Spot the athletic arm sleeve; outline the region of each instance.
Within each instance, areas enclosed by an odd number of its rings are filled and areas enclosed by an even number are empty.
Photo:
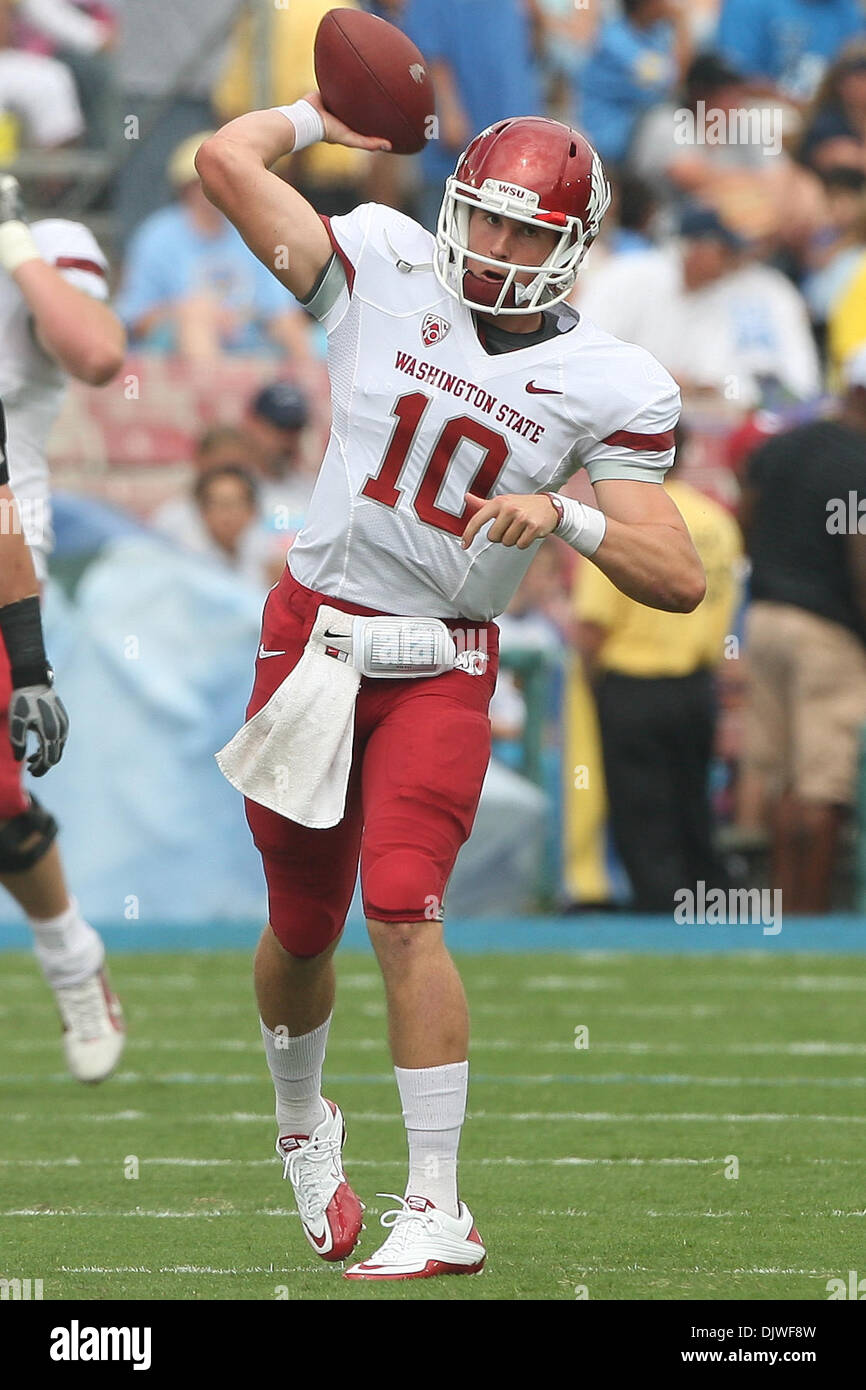
[[[320,322],[324,321],[343,293],[348,297],[348,286],[345,270],[339,257],[335,251],[320,274],[308,297],[299,301],[308,312]]]
[[[680,409],[680,395],[675,383],[656,363],[657,370],[668,382],[647,393],[648,397],[638,410],[581,450],[581,460],[592,483],[617,479],[661,483],[675,458],[675,429]]]
[[[330,238],[334,253],[305,305],[319,320],[329,335],[341,322],[348,308],[355,282],[356,272],[364,252],[379,205],[369,203],[360,205],[347,214],[331,218],[323,215],[322,220]]]

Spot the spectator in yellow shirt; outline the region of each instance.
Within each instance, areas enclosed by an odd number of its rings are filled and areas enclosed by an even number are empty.
[[[690,614],[676,614],[648,608],[622,595],[592,563],[581,564],[576,583],[577,644],[596,693],[612,833],[632,886],[637,910],[672,912],[675,891],[703,881],[709,887],[725,887],[725,875],[713,849],[708,780],[716,718],[714,669],[723,657],[738,598],[738,578],[742,547],[737,524],[721,506],[680,480],[664,483],[687,523],[707,576],[707,595]]]
[[[272,106],[290,104],[317,88],[313,62],[314,39],[321,19],[333,6],[330,0],[293,0],[288,4],[268,10],[269,69],[270,91],[266,103]],[[303,192],[312,187],[309,195],[319,213],[332,216],[348,212],[361,201],[361,185],[367,172],[368,158],[366,152],[320,141],[291,159],[300,161],[302,168],[292,170],[291,183]],[[223,121],[228,121],[261,105],[254,87],[253,37],[249,11],[244,9],[233,32],[226,64],[213,92],[214,107]],[[352,0],[342,0],[342,8],[361,8]]]

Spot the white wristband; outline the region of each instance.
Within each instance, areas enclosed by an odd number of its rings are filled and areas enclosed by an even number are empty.
[[[562,507],[563,517],[553,533],[562,538],[569,545],[581,554],[588,557],[594,554],[603,540],[606,530],[606,518],[604,513],[597,509],[589,507],[575,499],[559,496],[559,501]]]
[[[19,266],[27,261],[41,258],[29,228],[22,220],[10,220],[0,224],[0,263],[5,271],[11,275]]]
[[[295,140],[292,153],[308,147],[324,139],[325,132],[324,123],[321,115],[312,104],[302,98],[291,105],[272,108],[286,117],[293,124],[295,131]]]

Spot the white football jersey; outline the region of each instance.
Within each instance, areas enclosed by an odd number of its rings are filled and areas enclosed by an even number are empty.
[[[44,561],[52,546],[49,497],[50,483],[45,451],[47,438],[63,403],[67,377],[60,365],[44,351],[35,336],[31,311],[12,277],[0,271],[0,399],[5,407],[7,423],[7,452],[12,490],[19,501],[24,532],[32,548],[40,577],[44,576]],[[107,300],[107,261],[89,229],[78,223],[57,218],[34,222],[30,229],[40,255],[71,283],[98,299]]]
[[[679,392],[671,376],[643,349],[609,336],[564,304],[553,310],[571,327],[548,340],[509,352],[488,355],[479,339],[472,313],[441,287],[432,270],[433,236],[409,218],[382,205],[366,204],[326,224],[339,257],[308,305],[327,329],[332,408],[331,434],[306,522],[289,555],[290,570],[299,582],[322,593],[386,612],[488,621],[505,609],[540,544],[522,550],[487,541],[485,526],[466,552],[459,541],[471,514],[464,494],[486,497],[557,490],[583,465],[591,480],[627,479],[661,483],[673,459],[673,431],[679,412]]]

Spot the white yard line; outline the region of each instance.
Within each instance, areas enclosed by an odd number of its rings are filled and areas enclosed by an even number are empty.
[[[79,1266],[75,1267],[59,1266],[55,1272],[59,1274],[109,1275],[132,1274],[189,1276],[198,1275],[233,1277],[252,1275],[315,1274],[327,1275],[332,1272],[321,1262],[314,1265],[284,1267],[278,1266],[253,1266],[230,1268],[190,1265],[158,1266],[151,1267],[137,1266]],[[628,1275],[633,1273],[668,1274],[720,1277],[751,1275],[812,1277],[826,1279],[834,1276],[825,1270],[787,1268],[765,1268],[711,1269],[695,1266],[684,1268],[653,1268],[636,1265],[622,1267],[574,1266],[575,1274],[597,1274],[604,1273]]]
[[[591,1041],[586,1048],[575,1048],[573,1037],[565,1040],[537,1042],[511,1038],[482,1038],[473,1040],[471,1053],[500,1052],[581,1054],[581,1061],[586,1054],[654,1056],[658,1055],[794,1056],[866,1057],[866,1043],[813,1040],[784,1042],[714,1043],[707,1044],[634,1040],[628,1041]],[[167,1052],[182,1055],[189,1052],[262,1055],[261,1040],[230,1038],[137,1039],[131,1037],[126,1055],[151,1052]],[[330,1055],[343,1051],[360,1052],[380,1051],[386,1049],[386,1038],[334,1038],[328,1047]],[[34,1040],[18,1039],[4,1045],[4,1051],[22,1053],[56,1050],[57,1044],[53,1037]]]
[[[129,1266],[106,1267],[99,1266],[60,1267],[54,1272],[64,1274],[157,1274],[234,1276],[257,1274],[271,1275],[292,1274],[326,1274],[330,1271],[324,1263],[312,1265],[284,1267],[270,1265],[235,1268],[222,1268],[206,1266],[188,1265],[163,1266],[159,1267]]]
[[[525,977],[521,982],[521,987],[529,991],[539,991],[543,992],[613,990],[625,989],[625,982],[618,977],[578,975],[572,977],[556,974],[550,975]],[[488,987],[504,988],[514,988],[514,982],[487,980]],[[471,981],[470,989],[475,990],[479,988],[479,981]]]
[[[467,1124],[475,1121],[549,1123],[636,1123],[640,1122],[661,1123],[687,1122],[694,1123],[807,1122],[855,1124],[866,1124],[865,1115],[835,1115],[794,1112],[676,1112],[552,1111],[508,1112],[472,1110],[467,1115]],[[273,1124],[273,1116],[267,1113],[227,1112],[214,1114],[172,1117],[175,1124],[195,1123],[213,1125],[236,1123]],[[157,1118],[153,1113],[124,1111],[111,1114],[77,1116],[74,1123],[141,1120]],[[399,1123],[399,1110],[382,1112],[360,1111],[351,1115],[351,1122]],[[16,1114],[5,1118],[32,1122],[35,1117],[27,1114]]]
[[[697,1266],[683,1267],[648,1267],[635,1264],[627,1266],[574,1266],[575,1272],[582,1274],[630,1274],[634,1273],[696,1275],[704,1275],[720,1277],[749,1275],[786,1276],[796,1276],[826,1278],[833,1277],[833,1271],[810,1269],[771,1267],[747,1267],[731,1269],[709,1269]]]
[[[149,1219],[180,1219],[249,1218],[256,1217],[297,1219],[297,1210],[284,1208],[264,1208],[251,1211],[230,1206],[190,1211],[167,1209],[145,1209],[91,1210],[79,1208],[23,1208],[0,1212],[1,1218],[47,1218],[51,1217],[97,1219],[136,1218]],[[677,1210],[663,1211],[648,1209],[641,1213],[635,1213],[652,1219],[671,1220],[692,1220],[715,1219],[751,1220],[753,1214],[748,1208],[740,1211],[692,1210]],[[822,1210],[816,1209],[797,1213],[800,1218],[813,1219],[861,1219],[866,1217],[866,1210],[845,1211],[841,1209]],[[570,1209],[563,1211],[543,1209],[521,1214],[565,1217],[586,1217],[595,1213]],[[376,1216],[381,1209],[368,1207],[368,1214]]]

